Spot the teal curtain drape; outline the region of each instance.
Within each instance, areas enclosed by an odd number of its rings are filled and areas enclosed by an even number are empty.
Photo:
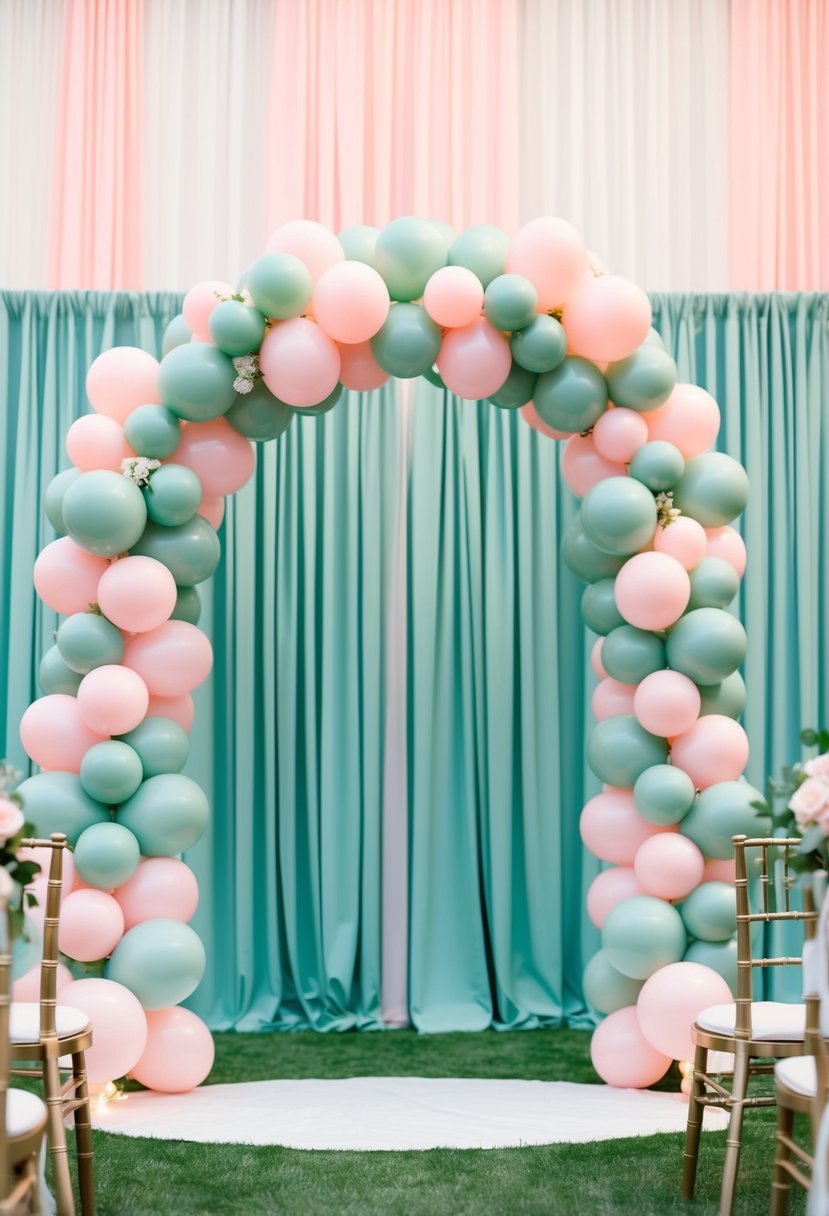
[[[342,1028],[380,1026],[380,944],[387,589],[400,524],[407,535],[409,887],[409,1002],[412,1021],[423,1030],[588,1021],[581,995],[581,968],[598,941],[583,912],[584,891],[599,865],[580,850],[579,809],[597,787],[582,761],[592,681],[578,610],[581,587],[560,564],[557,545],[575,507],[558,475],[559,447],[536,436],[515,415],[452,399],[418,383],[410,439],[402,433],[392,387],[367,397],[352,394],[329,416],[298,421],[280,441],[260,449],[256,479],[227,507],[221,567],[202,597],[216,656],[214,676],[201,691],[189,771],[205,785],[214,807],[214,830],[187,858],[199,877],[203,899],[194,924],[206,942],[210,968],[192,1004],[213,1026]],[[739,604],[749,633],[746,725],[753,747],[748,777],[755,783],[798,754],[799,727],[827,719],[826,528],[829,487],[829,296],[655,296],[654,297],[655,322],[678,360],[681,376],[710,388],[724,409],[720,446],[746,463],[753,489],[744,527],[750,561]],[[0,517],[0,752],[25,768],[16,725],[36,690],[37,659],[51,641],[56,619],[34,599],[30,568],[51,535],[39,505],[48,479],[66,463],[62,437],[85,408],[85,369],[100,349],[123,342],[157,351],[164,326],[181,304],[174,294],[0,293],[0,464],[4,481]],[[399,515],[402,444],[410,459],[404,521]]]

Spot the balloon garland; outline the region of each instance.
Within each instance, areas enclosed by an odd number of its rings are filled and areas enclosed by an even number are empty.
[[[541,435],[565,441],[562,474],[582,505],[561,546],[564,561],[585,583],[583,620],[599,636],[593,651],[595,723],[587,743],[588,761],[604,787],[581,812],[581,838],[609,867],[593,881],[586,904],[603,944],[584,972],[586,998],[606,1017],[594,1036],[591,1053],[599,1074],[612,1084],[646,1086],[690,1053],[687,1028],[701,1005],[729,999],[735,967],[730,835],[757,828],[754,790],[739,779],[749,752],[742,726],[744,630],[729,610],[745,565],[745,547],[731,524],[746,504],[747,478],[738,462],[711,449],[720,427],[717,403],[699,387],[677,383],[676,366],[652,326],[649,299],[635,284],[604,272],[571,225],[557,217],[533,220],[511,239],[498,228],[478,225],[458,235],[442,223],[401,217],[380,230],[361,225],[336,235],[312,221],[280,227],[238,285],[208,281],[192,288],[164,337],[162,362],[135,348],[112,348],[89,369],[87,391],[94,412],[74,422],[66,438],[70,466],[49,484],[44,507],[57,536],[37,558],[33,578],[40,598],[64,618],[38,672],[43,693],[22,718],[25,752],[42,770],[19,788],[39,832],[65,831],[76,852],[62,908],[60,946],[78,979],[64,970],[62,999],[84,1007],[96,1023],[89,1069],[93,1082],[129,1073],[152,1088],[175,1091],[200,1083],[212,1063],[212,1042],[204,1023],[178,1005],[199,985],[205,950],[189,924],[199,898],[193,873],[178,859],[208,827],[209,811],[203,790],[183,773],[193,715],[192,693],[212,669],[212,647],[199,627],[198,589],[218,565],[224,498],[242,487],[255,471],[254,443],[278,438],[298,413],[319,415],[334,407],[343,389],[370,391],[394,377],[424,377],[458,395],[515,410]]]

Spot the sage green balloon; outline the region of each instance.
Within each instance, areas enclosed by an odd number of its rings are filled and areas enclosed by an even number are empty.
[[[637,684],[648,675],[665,667],[665,643],[655,633],[638,629],[628,624],[624,624],[610,631],[605,638],[601,654],[602,664],[610,677],[624,684]]]
[[[75,847],[74,859],[75,867],[82,880],[89,886],[103,890],[112,890],[127,882],[134,875],[140,860],[140,849],[135,836],[118,823],[95,824],[81,834]]]
[[[334,408],[342,396],[343,390],[343,385],[339,382],[324,400],[314,405],[301,408],[296,411],[301,415],[319,416],[327,413]]]
[[[379,228],[367,225],[355,225],[341,232],[338,238],[343,248],[347,260],[360,262],[375,268],[375,251]]]
[[[141,761],[134,749],[122,741],[108,740],[90,747],[82,759],[80,769],[81,783],[86,793],[97,801],[107,805],[119,804],[131,797],[140,786],[144,776]]]
[[[594,724],[590,731],[587,744],[587,761],[593,771],[602,782],[622,788],[630,788],[644,771],[651,766],[665,763],[667,758],[667,741],[647,732],[632,715],[616,715]]]
[[[480,225],[468,228],[456,238],[448,250],[448,264],[465,267],[475,274],[486,289],[494,278],[503,272],[509,247],[509,238],[506,232],[494,226]]]
[[[430,370],[437,359],[441,343],[441,331],[421,306],[409,303],[400,303],[392,306],[382,327],[371,340],[371,346],[375,359],[388,374],[400,378],[413,378]]]
[[[643,981],[660,968],[681,960],[687,946],[687,937],[680,913],[670,903],[652,896],[638,896],[618,904],[609,912],[602,929],[602,945],[608,961],[615,969],[630,978]]]
[[[63,500],[63,517],[68,535],[81,547],[99,556],[114,557],[132,548],[142,534],[146,521],[146,509],[140,489],[123,475],[109,470],[95,470],[84,473],[67,488]]]
[[[486,288],[484,296],[484,314],[496,329],[507,331],[521,330],[531,322],[536,315],[538,298],[537,291],[533,284],[522,275],[512,274],[502,274],[493,279]]]
[[[640,482],[653,492],[669,491],[678,482],[685,468],[685,461],[679,449],[667,441],[657,440],[644,444],[634,455],[629,466],[630,476]]]
[[[225,416],[226,421],[236,430],[250,439],[259,442],[269,441],[276,438],[287,430],[293,420],[295,411],[288,405],[273,395],[266,387],[264,380],[256,380],[250,392],[245,394],[238,394],[235,401]]]
[[[612,630],[626,623],[616,605],[615,598],[615,578],[605,578],[593,583],[584,590],[581,601],[581,611],[583,619],[589,628],[599,635],[606,635]]]
[[[561,543],[561,556],[566,566],[579,578],[590,583],[615,576],[624,563],[624,559],[612,556],[598,549],[586,536],[582,527],[580,515],[578,513],[567,529]]]
[[[202,497],[202,488],[198,477],[194,471],[184,465],[166,464],[152,474],[149,485],[143,490],[148,516],[153,522],[171,527],[186,523],[197,513]]]
[[[457,230],[450,224],[446,221],[438,219],[430,219],[428,222],[432,225],[439,234],[445,254],[448,254],[448,250],[457,238],[458,234]]]
[[[633,796],[636,807],[642,817],[652,823],[662,826],[669,826],[679,823],[692,808],[696,795],[693,781],[682,769],[668,764],[658,764],[647,769],[639,775],[633,786]]]
[[[172,528],[149,521],[140,539],[132,548],[132,554],[155,558],[167,567],[180,587],[190,587],[210,577],[218,565],[221,553],[220,544],[216,533],[206,519],[198,514],[185,523]]]
[[[208,323],[211,336],[220,350],[230,357],[237,357],[257,352],[265,335],[265,318],[259,310],[238,300],[227,300],[219,303],[210,315]]]
[[[767,836],[771,828],[770,816],[751,804],[764,801],[760,792],[746,782],[733,781],[715,784],[702,791],[692,809],[682,822],[682,833],[694,842],[707,857],[723,860],[733,858],[732,836],[742,834],[750,837]]]
[[[514,409],[519,408],[526,404],[532,399],[537,379],[536,375],[528,371],[513,361],[508,376],[501,388],[491,395],[489,399],[494,405],[504,409]]]
[[[66,532],[63,516],[63,499],[68,488],[82,475],[79,469],[73,467],[59,473],[51,479],[46,489],[44,497],[45,512],[50,523],[59,537],[65,536]]]
[[[176,348],[162,359],[159,369],[159,388],[163,403],[179,418],[193,422],[209,421],[226,413],[236,398],[234,383],[237,374],[232,359],[216,347],[204,342],[198,342]]]
[[[134,833],[144,856],[173,856],[190,848],[203,834],[209,819],[209,809],[206,796],[196,782],[178,773],[165,773],[147,778],[136,793],[119,808],[117,821]]]
[[[513,333],[510,339],[511,352],[515,362],[529,371],[539,374],[553,370],[561,364],[565,357],[567,343],[566,334],[562,325],[556,318],[543,314],[535,317],[523,328]]]
[[[683,921],[690,936],[709,942],[719,942],[727,940],[735,934],[737,927],[736,892],[733,884],[720,881],[712,881],[703,883],[692,891],[683,903],[681,911]]]
[[[38,682],[43,692],[47,694],[60,693],[75,696],[83,676],[66,665],[55,643],[44,655],[40,662],[38,672]]]
[[[144,777],[148,778],[168,773],[179,773],[186,763],[189,752],[189,742],[187,734],[177,722],[161,716],[153,716],[146,718],[132,731],[121,737],[121,741],[135,751],[142,765]]]
[[[683,961],[694,962],[709,967],[723,977],[731,990],[733,996],[737,993],[738,955],[736,937],[727,941],[714,943],[698,940],[692,942],[685,953]]]
[[[604,950],[599,950],[589,961],[583,972],[583,994],[589,1004],[603,1014],[610,1014],[619,1009],[635,1005],[644,981],[635,980],[624,975],[611,965]]]
[[[34,826],[36,835],[40,837],[48,837],[55,832],[65,833],[70,844],[74,846],[82,831],[96,823],[110,822],[110,813],[108,809],[85,792],[78,774],[59,771],[38,774],[25,780],[15,791],[22,799],[25,809],[26,820]]]
[[[674,505],[707,528],[724,526],[740,515],[745,508],[748,497],[748,477],[742,466],[727,454],[719,452],[707,452],[692,458],[687,462],[683,475],[674,488]]]
[[[445,383],[436,368],[433,367],[423,372],[423,377],[430,383],[436,387],[442,389],[446,388]]]
[[[175,606],[170,616],[172,620],[182,620],[194,625],[198,624],[201,614],[201,598],[196,587],[177,587],[177,597]]]
[[[180,442],[181,428],[179,419],[173,411],[164,406],[155,404],[146,404],[137,408],[129,415],[124,424],[125,435],[130,446],[138,454],[149,458],[162,460],[172,455]]]
[[[169,352],[177,347],[190,343],[192,337],[192,333],[182,313],[180,313],[173,317],[166,327],[162,339],[162,356],[166,356]]]
[[[59,627],[55,641],[61,657],[68,668],[83,675],[100,666],[121,663],[124,655],[124,640],[121,631],[103,616],[92,612],[78,612],[67,618]]]
[[[206,958],[204,947],[194,930],[187,925],[169,918],[155,918],[139,923],[126,932],[114,950],[105,968],[105,977],[128,988],[137,998],[145,1010],[152,1011],[175,1005],[186,999],[197,987],[204,973]]]
[[[429,221],[412,217],[401,217],[390,222],[378,234],[375,247],[375,268],[384,280],[392,300],[410,302],[422,297],[429,278],[446,263],[447,252],[443,233]]]
[[[647,412],[655,409],[666,402],[677,382],[677,370],[674,361],[666,351],[653,343],[645,343],[625,359],[611,363],[605,372],[610,398],[616,406],[628,408],[641,412]]]
[[[740,580],[733,566],[724,559],[714,556],[704,558],[689,574],[691,593],[687,608],[692,609],[707,607],[724,609],[729,606],[737,594]]]
[[[616,556],[629,556],[645,546],[652,539],[657,523],[657,509],[653,493],[632,477],[608,477],[590,488],[582,501],[581,510],[582,526],[587,537],[599,550]]]
[[[700,685],[701,703],[700,716],[711,714],[720,714],[736,719],[742,715],[746,704],[746,687],[742,675],[736,671],[716,685]]]
[[[537,382],[534,400],[537,413],[548,426],[560,431],[578,433],[589,430],[606,410],[608,401],[608,391],[605,379],[594,364],[583,358],[572,356],[566,358],[553,370],[540,375]]]
[[[662,337],[655,328],[651,327],[648,332],[644,340],[644,344],[654,345],[664,350],[666,349],[664,341]]]
[[[714,608],[699,608],[686,613],[669,631],[666,646],[666,654],[669,667],[686,675],[697,684],[708,685],[719,683],[736,671],[745,658],[747,644],[745,631],[741,623],[727,611]]]
[[[265,254],[254,262],[249,271],[247,287],[255,306],[264,316],[280,320],[296,317],[305,312],[311,301],[313,290],[312,275],[303,261],[291,254],[280,252]]]

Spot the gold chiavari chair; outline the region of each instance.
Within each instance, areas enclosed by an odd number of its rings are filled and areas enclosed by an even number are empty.
[[[732,838],[735,852],[738,962],[737,995],[735,1003],[703,1009],[691,1031],[695,1049],[684,1158],[683,1195],[689,1199],[694,1194],[703,1112],[708,1106],[728,1110],[729,1118],[719,1211],[721,1216],[732,1216],[741,1148],[743,1115],[746,1109],[775,1105],[774,1094],[747,1095],[750,1076],[772,1073],[774,1065],[769,1061],[803,1054],[806,1019],[805,1005],[753,1000],[753,969],[802,965],[802,957],[755,957],[752,951],[752,927],[787,922],[801,923],[807,940],[814,936],[817,917],[810,889],[804,889],[802,910],[791,907],[790,853],[799,843],[799,839],[748,838],[743,835]],[[722,1077],[707,1073],[709,1051],[733,1053],[734,1065],[730,1090]],[[750,850],[755,862],[758,892],[755,900],[749,884],[746,853]]]

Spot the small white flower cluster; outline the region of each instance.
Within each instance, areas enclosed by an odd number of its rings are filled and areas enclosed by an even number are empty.
[[[673,505],[673,493],[662,491],[656,497],[656,503],[659,527],[666,528],[677,519],[681,514],[681,510]]]
[[[237,375],[233,385],[235,391],[240,394],[247,394],[251,392],[257,379],[261,378],[261,374],[259,367],[259,361],[257,355],[247,355],[238,357],[233,360]]]
[[[162,465],[158,459],[150,459],[146,457],[130,457],[122,460],[121,465],[122,475],[139,487],[149,484],[152,473]]]

